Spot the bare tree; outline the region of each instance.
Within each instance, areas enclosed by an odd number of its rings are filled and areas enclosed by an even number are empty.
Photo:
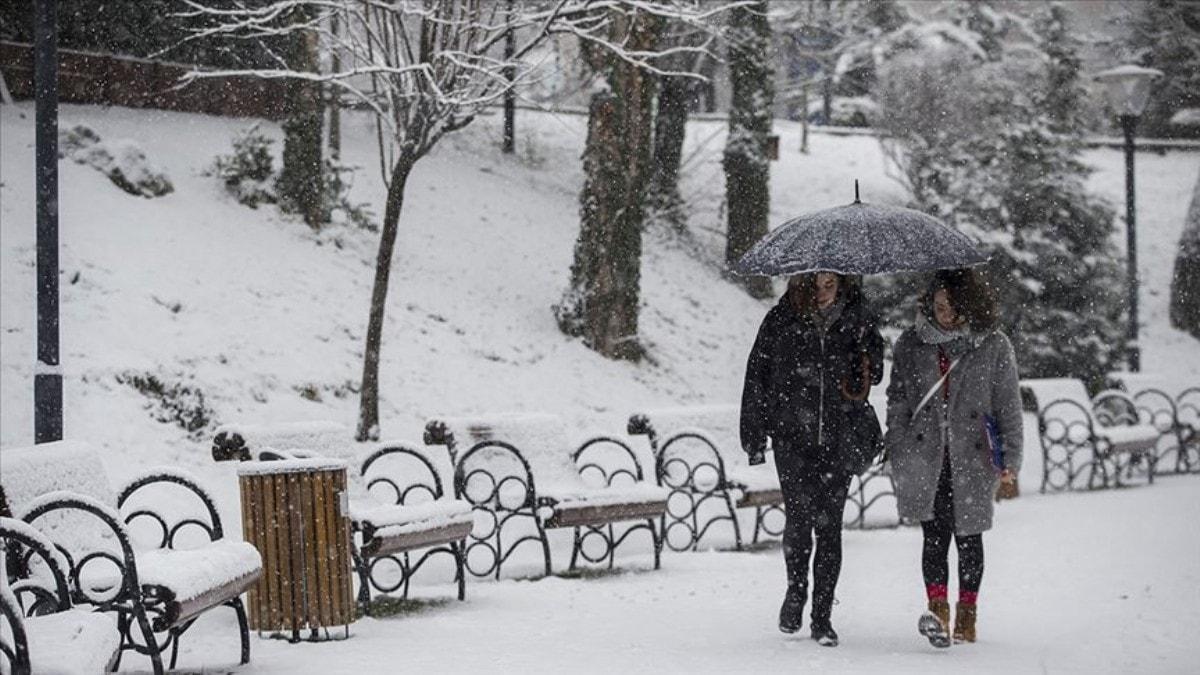
[[[187,0],[195,26],[193,40],[216,35],[254,40],[306,30],[316,32],[324,43],[341,51],[339,68],[323,74],[290,69],[282,58],[277,69],[194,71],[188,78],[242,76],[297,79],[322,83],[373,111],[380,148],[380,168],[387,192],[367,327],[357,436],[361,441],[379,437],[379,368],[383,326],[391,266],[407,181],[414,166],[443,136],[469,124],[481,110],[500,101],[507,90],[522,83],[532,73],[522,57],[552,35],[573,35],[587,46],[608,51],[627,63],[654,70],[653,60],[663,54],[613,40],[610,25],[618,17],[640,12],[665,18],[688,18],[721,10],[662,0],[517,0],[511,4],[489,0],[277,0],[250,7],[210,4],[201,0]],[[504,42],[511,29],[517,42],[507,57]],[[311,11],[306,21],[295,21],[294,13],[302,9]],[[342,29],[336,34],[329,28],[335,14]],[[511,67],[517,77],[505,77]]]

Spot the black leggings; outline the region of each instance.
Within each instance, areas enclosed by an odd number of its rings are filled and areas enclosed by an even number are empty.
[[[829,622],[840,570],[842,554],[841,536],[843,512],[851,477],[823,462],[813,462],[801,452],[785,451],[776,451],[776,466],[784,499],[786,521],[782,544],[789,585],[807,599],[809,565],[815,532],[816,546],[813,568],[812,618],[814,622]]]
[[[981,534],[963,536],[954,534],[953,491],[948,456],[943,465],[934,502],[934,514],[932,519],[921,523],[924,537],[922,560],[922,570],[926,586],[946,586],[948,582],[948,557],[951,538],[955,540],[958,555],[959,581],[960,592],[978,593],[984,569],[984,554]]]

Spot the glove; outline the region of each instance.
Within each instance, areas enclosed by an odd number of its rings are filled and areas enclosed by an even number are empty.
[[[760,465],[765,463],[765,454],[763,450],[759,449],[755,450],[752,450],[747,453],[748,457],[748,465]]]

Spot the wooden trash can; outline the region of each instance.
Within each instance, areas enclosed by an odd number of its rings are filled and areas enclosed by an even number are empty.
[[[348,627],[354,619],[346,463],[340,460],[322,459],[291,459],[275,461],[244,462],[238,468],[244,539],[258,548],[263,560],[263,574],[249,592],[249,627],[256,631],[290,632],[292,641],[300,640],[301,629],[310,628],[312,638],[318,638],[318,629],[341,625]]]

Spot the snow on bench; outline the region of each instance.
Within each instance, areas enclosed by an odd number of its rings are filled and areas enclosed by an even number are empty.
[[[351,506],[351,518],[361,526],[373,529],[373,540],[377,542],[367,555],[384,555],[441,543],[445,531],[461,532],[461,536],[455,535],[451,541],[462,541],[473,525],[473,512],[469,504],[461,500],[440,500],[411,505],[375,506],[364,507],[360,504]]]
[[[571,434],[562,418],[549,414],[500,413],[486,416],[432,419],[426,424],[425,443],[447,446],[455,467],[455,493],[487,515],[478,531],[473,532],[468,551],[486,551],[491,558],[487,569],[470,568],[478,576],[499,575],[501,565],[518,545],[530,540],[542,544],[546,575],[552,572],[546,528],[573,528],[575,532],[570,568],[574,569],[580,556],[591,562],[615,562],[615,550],[630,532],[643,529],[650,532],[655,552],[655,568],[659,567],[660,538],[653,521],[665,513],[669,491],[646,481],[634,450],[617,437],[593,437],[578,445],[571,442]],[[628,468],[620,472],[634,477],[629,481],[612,480],[614,466],[601,469],[609,477],[598,485],[588,483],[579,470],[591,463],[602,445],[614,450]],[[515,517],[522,517],[533,524],[533,533],[500,543],[501,529]],[[603,546],[598,554],[583,549],[586,540],[599,540]],[[611,528],[612,523],[639,520],[619,535]]]
[[[401,440],[367,444],[355,443],[351,429],[331,421],[307,421],[303,422],[264,424],[230,424],[220,427],[215,434],[212,451],[214,459],[265,460],[258,465],[261,471],[277,472],[293,465],[300,469],[332,460],[351,462],[359,469],[348,474],[349,514],[355,536],[352,543],[358,555],[354,556],[355,571],[359,581],[358,603],[365,613],[371,608],[371,589],[387,593],[398,587],[374,576],[377,560],[390,559],[400,570],[402,597],[407,598],[411,577],[431,554],[445,553],[454,557],[459,600],[466,598],[461,547],[473,525],[474,517],[470,504],[446,496],[441,475],[449,468],[449,461],[435,457],[418,445]],[[407,553],[423,549],[420,558],[412,560]]]
[[[51,541],[34,528],[19,520],[0,517],[0,542],[8,558],[4,576],[0,578],[0,613],[7,625],[0,632],[0,646],[11,658],[7,672],[18,674],[32,673],[99,674],[109,671],[115,662],[120,648],[120,636],[116,622],[107,614],[72,607],[68,582],[68,562]],[[8,572],[16,572],[15,587],[10,586]],[[23,606],[19,599],[21,593],[31,596]]]
[[[1124,485],[1122,474],[1129,478],[1136,468],[1144,468],[1149,482],[1153,483],[1158,454],[1156,448],[1162,434],[1154,424],[1142,421],[1136,404],[1124,392],[1109,390],[1090,398],[1081,380],[1069,378],[1022,379],[1021,386],[1036,402],[1043,457],[1043,477],[1041,491],[1074,489],[1085,473],[1087,489]]]
[[[260,554],[246,542],[224,540],[222,526],[211,497],[188,473],[175,469],[145,472],[117,494],[110,486],[98,454],[89,444],[78,441],[61,441],[29,447],[3,450],[3,488],[12,513],[38,529],[62,549],[67,558],[68,574],[78,595],[108,611],[116,611],[120,617],[122,649],[134,650],[132,631],[151,632],[137,637],[138,643],[154,645],[148,651],[155,673],[162,673],[162,650],[170,645],[173,669],[181,636],[191,625],[190,618],[223,604],[238,613],[242,647],[241,663],[249,662],[249,642],[240,595],[256,581],[262,572]],[[183,488],[183,494],[203,503],[208,516],[191,516],[172,524],[169,515],[140,499],[139,489],[151,485]],[[160,549],[136,546],[126,527],[140,516],[158,521],[163,532]],[[174,536],[187,524],[197,524],[209,536],[199,546],[186,550],[174,550]],[[170,499],[176,506],[185,499]],[[156,631],[168,636],[155,638]]]
[[[1200,472],[1200,387],[1197,382],[1161,373],[1139,373],[1115,372],[1109,374],[1109,380],[1115,382],[1126,391],[1136,407],[1135,412],[1140,422],[1153,425],[1161,436],[1156,446],[1156,474],[1168,473],[1181,474]]]
[[[217,461],[258,459],[257,454],[265,450],[289,451],[298,449],[323,457],[350,459],[353,454],[353,432],[348,428],[336,422],[318,420],[270,424],[223,424],[215,431],[212,449],[213,458]]]

